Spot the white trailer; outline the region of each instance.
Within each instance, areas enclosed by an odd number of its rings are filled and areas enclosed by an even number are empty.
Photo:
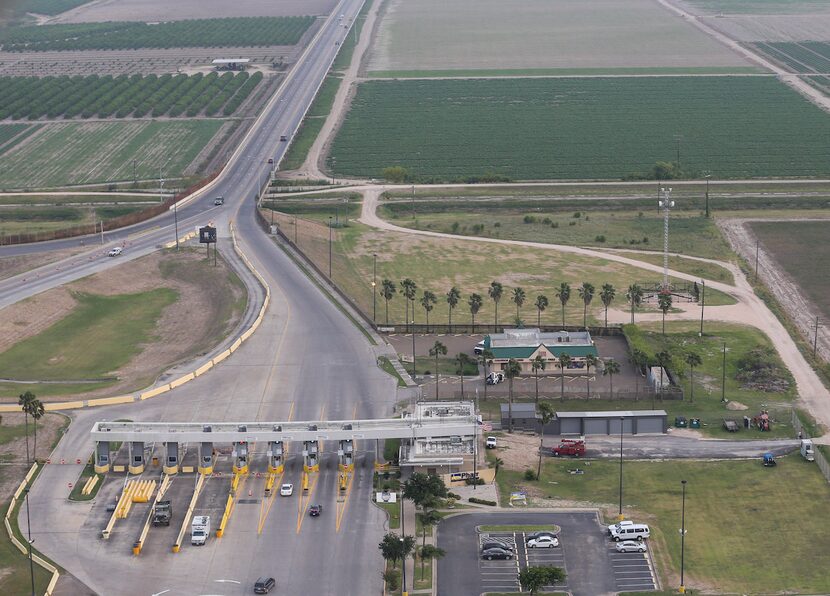
[[[801,439],[800,453],[806,460],[811,462],[815,460],[814,451],[813,445],[811,439]]]

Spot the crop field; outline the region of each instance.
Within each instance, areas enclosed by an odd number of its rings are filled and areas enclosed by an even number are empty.
[[[141,22],[115,22],[45,25],[41,26],[11,27],[0,31],[0,45],[3,51],[16,52],[26,51],[139,49],[144,48],[264,46],[295,45],[317,18],[311,16],[297,17],[282,17],[203,19],[167,22],[151,25]]]
[[[219,75],[214,72],[205,76],[200,73],[195,75],[129,76],[46,77],[42,78],[0,77],[0,119],[74,118],[144,117],[213,115],[220,113],[225,116],[231,115],[262,80],[263,74],[258,72],[251,76],[246,72],[236,74],[229,72]]]
[[[830,117],[772,77],[658,77],[632,78],[399,81],[371,81],[361,84],[327,160],[334,175],[381,178],[384,167],[402,165],[415,180],[452,180],[494,174],[517,180],[544,179],[618,179],[630,176],[650,177],[656,161],[674,161],[679,142],[682,168],[688,177],[698,177],[702,170],[715,170],[720,178],[823,176],[830,174]]]
[[[830,275],[824,264],[830,261],[830,244],[827,240],[830,236],[830,221],[822,222],[779,222],[753,222],[749,224],[753,232],[781,266],[794,280],[806,295],[822,312],[826,317],[830,319]],[[819,266],[809,266],[809,264],[822,264]]]
[[[498,0],[392,0],[387,6],[369,57],[368,69],[373,76],[388,71],[481,70],[504,69],[575,69],[602,68],[609,72],[615,68],[708,67],[725,67],[745,68],[751,65],[739,56],[650,0],[593,0],[589,3],[558,0],[522,0],[519,11],[515,3]]]
[[[804,41],[800,42],[760,42],[749,45],[779,63],[797,73],[812,74],[810,73],[825,74],[830,73],[830,42]]]
[[[813,86],[822,91],[826,94],[830,95],[830,76],[808,76],[803,78]]]
[[[685,2],[700,10],[715,14],[752,14],[767,15],[796,14],[815,11],[827,12],[827,3],[823,0],[685,0]]]
[[[119,0],[107,3],[91,2],[69,14],[59,15],[58,22],[70,22],[135,21],[168,21],[201,18],[291,16],[314,15],[327,15],[335,4],[335,0],[251,0],[238,0],[232,3],[225,0],[178,0],[174,3],[167,0]],[[48,0],[28,0],[32,1],[50,1]]]
[[[24,132],[30,127],[24,124],[17,124],[13,125],[0,125],[0,154],[8,147],[10,148],[18,138],[24,136]]]
[[[224,123],[220,119],[176,122],[163,121],[73,123],[43,125],[37,133],[0,157],[0,188],[34,188],[133,179],[133,164],[135,159],[138,179],[157,178],[163,165],[166,177],[179,177],[211,140]]]

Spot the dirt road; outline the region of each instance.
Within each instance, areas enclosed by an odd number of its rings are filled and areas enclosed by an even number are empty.
[[[737,285],[733,286],[720,282],[707,280],[707,286],[732,295],[738,300],[738,305],[706,308],[707,319],[711,313],[720,320],[754,326],[767,334],[782,360],[794,376],[801,404],[821,423],[830,429],[830,394],[798,349],[795,343],[778,319],[755,294],[742,272],[733,270]],[[657,273],[662,273],[662,267],[626,257],[621,254],[577,247],[524,241],[487,238],[476,238],[477,243],[492,243],[554,251],[610,260]],[[439,238],[464,238],[444,233],[403,228],[381,219],[376,213],[380,194],[387,188],[380,186],[365,190],[360,223],[382,230]],[[699,277],[677,271],[669,270],[670,275],[690,281],[698,281]],[[672,321],[681,318],[697,318],[698,314],[686,310],[682,315],[672,315]],[[728,269],[730,264],[717,262]]]

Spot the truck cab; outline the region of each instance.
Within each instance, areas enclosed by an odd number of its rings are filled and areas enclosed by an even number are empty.
[[[579,457],[585,455],[585,443],[584,439],[563,439],[558,446],[553,449],[553,456],[562,456],[566,455],[570,456]]]
[[[153,513],[152,524],[155,526],[163,525],[169,527],[172,516],[172,511],[171,502],[168,500],[158,501],[154,507]]]
[[[810,462],[815,461],[815,457],[813,445],[811,439],[801,439],[800,452],[804,459]]]

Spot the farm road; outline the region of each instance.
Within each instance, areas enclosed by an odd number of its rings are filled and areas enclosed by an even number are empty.
[[[717,316],[720,320],[750,325],[765,332],[795,379],[800,400],[806,408],[820,423],[830,427],[830,394],[804,357],[783,325],[755,293],[741,270],[733,270],[736,282],[735,286],[719,282],[707,280],[707,286],[732,295],[738,300],[738,305],[722,307],[710,307],[707,311],[707,318]],[[486,238],[477,238],[476,243],[491,243],[558,251],[564,253],[575,254],[618,262],[656,273],[662,273],[662,267],[616,254],[578,247],[523,241]],[[386,187],[376,187],[364,191],[360,222],[380,230],[439,238],[465,238],[450,234],[399,227],[380,218],[377,214],[378,199]],[[673,319],[695,319],[699,316],[696,308],[674,316]],[[698,281],[699,277],[670,269],[670,275],[690,281]],[[719,265],[729,268],[729,264],[718,262]],[[824,440],[830,440],[829,434]]]

